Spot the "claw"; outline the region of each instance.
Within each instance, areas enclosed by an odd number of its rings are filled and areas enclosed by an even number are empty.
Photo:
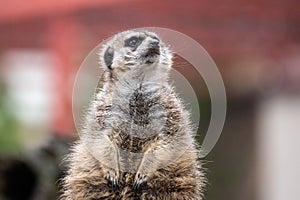
[[[114,189],[118,189],[119,188],[118,185],[118,180],[116,179],[114,179],[112,183],[112,185]]]
[[[147,182],[146,180],[144,181],[139,185],[142,187],[146,186]]]
[[[118,176],[117,172],[115,172],[111,174],[111,173],[112,172],[108,171],[107,170],[106,175],[105,177],[109,185],[110,183],[113,188],[118,188],[118,182],[119,184],[118,180]]]
[[[142,176],[138,173],[136,176],[134,183],[132,187],[133,190],[136,190],[140,188],[145,186],[147,182],[147,177],[146,175]]]
[[[140,188],[140,184],[138,183],[134,183],[132,189],[134,190],[138,190]]]
[[[110,176],[109,172],[107,172],[106,177],[107,181],[110,182]]]

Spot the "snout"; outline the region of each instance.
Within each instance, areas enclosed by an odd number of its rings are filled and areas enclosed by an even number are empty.
[[[160,42],[156,40],[149,40],[148,43],[144,52],[142,55],[146,64],[150,64],[155,62],[159,60],[159,56],[161,53],[161,51]]]
[[[159,42],[157,41],[153,41],[149,43],[149,47],[152,48],[154,48],[159,49],[160,47],[159,46]]]
[[[160,46],[158,41],[152,41],[149,43],[149,47],[145,55],[145,57],[152,56],[160,55]]]

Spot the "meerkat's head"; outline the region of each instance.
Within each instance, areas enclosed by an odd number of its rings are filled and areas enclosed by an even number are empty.
[[[100,55],[100,63],[105,70],[108,69],[114,74],[118,77],[149,77],[155,78],[156,77],[162,77],[167,76],[172,64],[172,54],[165,44],[161,40],[158,35],[149,31],[136,30],[132,31],[125,31],[117,34],[110,39],[102,48]]]

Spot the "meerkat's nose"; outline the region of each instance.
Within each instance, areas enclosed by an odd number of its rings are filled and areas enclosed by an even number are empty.
[[[149,43],[150,47],[150,48],[154,48],[158,49],[159,47],[159,42],[157,41],[152,41]]]

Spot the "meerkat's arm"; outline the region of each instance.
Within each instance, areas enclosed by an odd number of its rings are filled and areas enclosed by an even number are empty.
[[[114,185],[118,185],[119,171],[119,153],[118,148],[110,137],[112,129],[105,129],[105,120],[109,115],[111,107],[111,91],[113,86],[113,82],[111,80],[111,73],[106,70],[101,78],[102,84],[99,88],[99,92],[97,93],[96,100],[92,106],[90,114],[88,115],[87,122],[85,129],[85,134],[82,138],[88,146],[88,148],[92,154],[102,165],[106,179]]]
[[[119,154],[117,146],[111,140],[108,136],[108,134],[104,132],[100,134],[102,135],[85,142],[89,145],[88,149],[93,152],[91,152],[94,157],[100,162],[105,176],[107,180],[111,182],[114,186],[118,184],[119,174]]]
[[[187,148],[189,144],[190,145],[187,141],[186,144],[177,142],[178,141],[172,140],[174,141],[169,141],[169,143],[165,143],[164,139],[161,139],[156,143],[150,146],[145,153],[141,162],[137,173],[136,174],[135,179],[134,188],[137,188],[145,182],[146,182],[153,172],[163,167],[172,162],[182,154],[184,153],[185,148]],[[175,148],[177,150],[174,152]]]

